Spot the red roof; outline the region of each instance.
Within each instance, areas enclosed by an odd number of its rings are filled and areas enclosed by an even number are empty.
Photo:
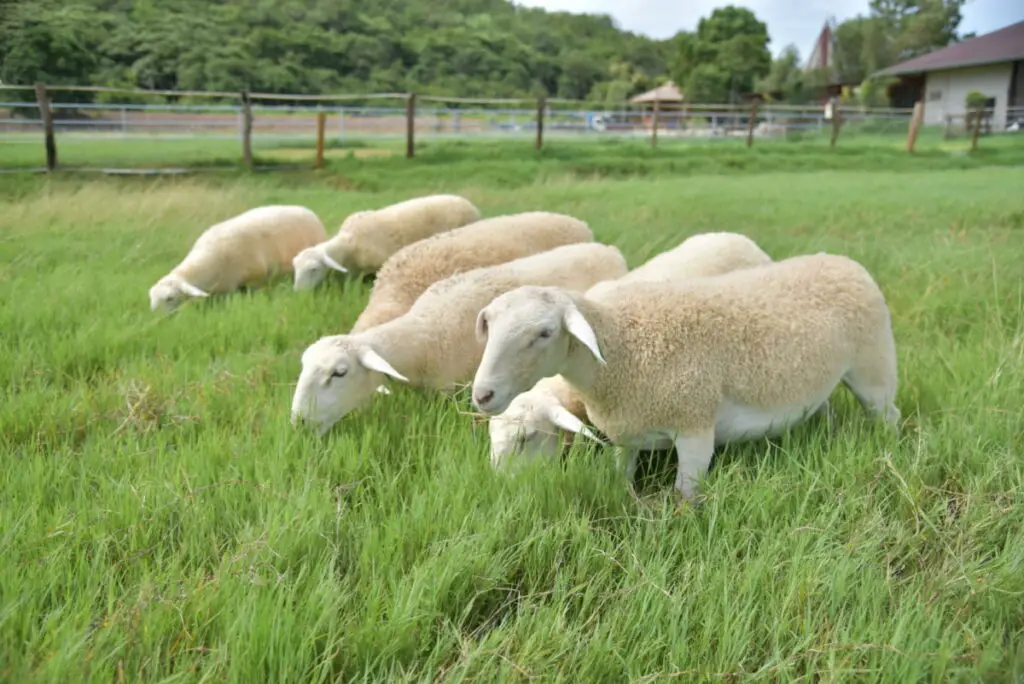
[[[879,75],[903,75],[997,63],[1024,59],[1024,20],[993,32],[972,38],[892,66],[880,71]]]

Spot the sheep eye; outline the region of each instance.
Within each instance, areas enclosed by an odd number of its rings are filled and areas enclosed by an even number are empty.
[[[332,378],[340,378],[344,377],[347,373],[347,369],[343,370],[335,370],[331,375]]]
[[[539,338],[545,339],[551,337],[553,333],[554,332],[550,329],[543,329],[539,334]]]

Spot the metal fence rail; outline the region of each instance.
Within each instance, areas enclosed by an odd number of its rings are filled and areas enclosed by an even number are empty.
[[[239,139],[244,125],[242,107],[231,105],[200,105],[91,103],[81,104],[55,103],[51,105],[54,132],[82,139],[123,139],[157,137],[168,140],[215,139]],[[317,115],[323,111],[331,121],[328,137],[335,140],[405,136],[407,123],[405,108],[399,107],[252,105],[253,139],[278,142],[315,136]],[[537,126],[536,109],[471,107],[460,108],[426,107],[417,109],[415,123],[416,137],[503,137],[532,135]],[[582,108],[578,109],[545,109],[544,133],[551,135],[650,136],[653,125],[651,113],[633,109],[610,110]],[[685,110],[660,112],[659,135],[670,137],[712,138],[747,135],[750,112],[726,107],[695,107]],[[791,110],[767,107],[757,112],[754,136],[773,137],[796,132],[821,131],[831,126],[820,109]],[[36,103],[0,101],[0,141],[14,141],[43,130]],[[905,131],[911,111],[868,112],[844,111],[845,125],[853,127],[873,127],[880,132]]]

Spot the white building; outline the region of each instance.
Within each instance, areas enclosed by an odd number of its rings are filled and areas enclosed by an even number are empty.
[[[993,129],[1001,130],[1014,121],[1024,118],[1024,20],[990,33],[968,39],[882,70],[878,75],[899,76],[902,82],[893,89],[894,105],[905,105],[907,96],[924,102],[924,123],[934,125],[944,124],[949,116],[961,120],[966,111],[967,94],[977,91],[988,97],[987,109],[991,112]]]

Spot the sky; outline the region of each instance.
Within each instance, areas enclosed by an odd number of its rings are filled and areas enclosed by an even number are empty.
[[[808,56],[816,38],[828,16],[833,15],[839,21],[868,12],[869,0],[802,0],[799,10],[790,9],[798,5],[790,0],[514,0],[517,4],[561,11],[610,14],[621,28],[658,39],[670,37],[680,30],[694,30],[700,18],[709,15],[713,9],[730,3],[748,8],[767,24],[771,40],[770,49],[776,55],[788,44],[795,43],[804,59]],[[1024,19],[1024,2],[1012,0],[968,0],[962,11],[963,20],[959,28],[961,33],[976,32],[980,35]]]

